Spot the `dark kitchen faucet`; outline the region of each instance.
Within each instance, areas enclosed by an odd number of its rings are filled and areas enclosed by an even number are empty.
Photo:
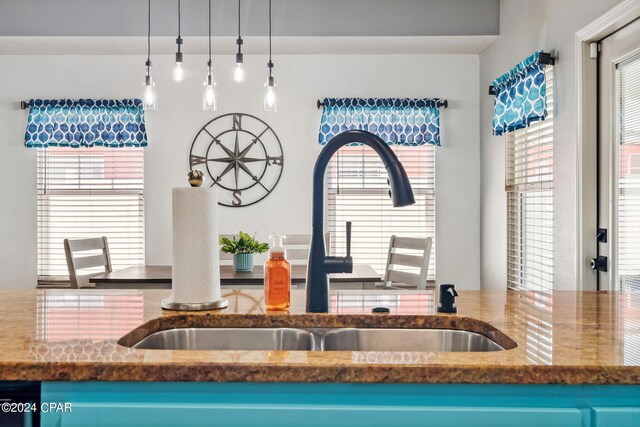
[[[351,223],[347,221],[347,253],[345,257],[327,256],[325,250],[323,219],[324,215],[324,177],[326,168],[331,158],[338,149],[350,143],[362,143],[372,148],[382,160],[388,173],[391,199],[395,207],[401,207],[411,205],[415,203],[413,192],[408,178],[402,165],[393,151],[381,138],[367,131],[351,130],[337,135],[327,143],[319,155],[314,168],[313,179],[313,192],[312,233],[307,271],[306,292],[306,308],[307,312],[327,313],[329,309],[329,284],[328,273],[351,273],[353,268],[353,261],[350,255],[351,237]]]

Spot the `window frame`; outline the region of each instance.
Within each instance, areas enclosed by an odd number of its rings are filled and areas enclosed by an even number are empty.
[[[530,126],[505,133],[505,182],[506,204],[506,268],[507,288],[521,290],[552,291],[554,272],[554,171],[553,161],[554,151],[553,66],[549,65],[545,67],[547,90],[547,105],[548,115],[546,119],[532,123]],[[538,228],[543,227],[547,230],[538,230],[533,233],[529,231],[532,227],[530,223],[538,221]],[[528,203],[536,196],[544,201]],[[550,236],[550,242],[545,241],[545,236]],[[549,211],[544,210],[545,205],[550,206]],[[532,263],[535,267],[526,266]],[[545,216],[550,213],[550,219]],[[533,212],[534,219],[529,213]]]
[[[345,213],[337,215],[336,202],[338,196],[345,195],[349,198],[360,196],[367,196],[375,198],[378,194],[385,206],[393,207],[387,195],[388,189],[386,182],[386,170],[383,175],[385,182],[384,186],[372,184],[375,188],[366,188],[366,169],[376,169],[371,167],[372,159],[366,156],[375,157],[375,162],[383,165],[377,155],[369,147],[361,146],[367,153],[362,154],[363,159],[361,168],[362,172],[358,178],[363,180],[363,188],[341,188],[333,187],[331,182],[332,176],[339,177],[336,168],[341,169],[338,165],[344,158],[341,152],[354,146],[346,146],[337,151],[329,163],[325,179],[325,231],[331,234],[331,245],[332,255],[343,255],[345,250],[344,233],[344,223],[339,220],[339,216],[349,216]],[[432,246],[427,280],[431,283],[436,280],[436,208],[437,204],[436,195],[436,154],[437,146],[430,144],[425,144],[418,146],[389,145],[394,151],[399,149],[412,150],[417,149],[428,150],[421,158],[426,168],[426,174],[422,177],[427,184],[420,186],[413,185],[417,201],[421,196],[425,198],[424,203],[425,210],[424,215],[425,224],[415,227],[425,229],[425,235],[394,233],[398,236],[432,238]],[[385,237],[380,233],[380,245],[376,250],[371,252],[372,256],[381,260],[371,266],[382,275],[387,262],[390,235]],[[354,263],[358,263],[356,245],[352,242],[352,254],[354,258]],[[358,228],[357,222],[354,222],[354,233],[351,240],[357,239]],[[403,162],[409,176],[411,181],[410,166]],[[416,220],[421,220],[420,215],[415,215]],[[404,213],[399,209],[397,213]]]
[[[37,278],[39,286],[58,285],[69,282],[68,274],[60,274],[67,270],[63,242],[64,238],[92,238],[106,235],[109,240],[112,263],[115,269],[144,264],[145,252],[144,148],[139,147],[113,148],[97,147],[85,148],[50,147],[36,149],[36,181],[37,231],[36,235],[37,257]],[[78,220],[90,223],[85,232],[77,232],[73,226],[65,226],[71,230],[67,236],[51,237],[56,228],[65,228],[64,221],[56,220],[56,213],[65,212],[61,207],[66,203],[77,204]],[[114,215],[109,199],[115,197],[121,197],[116,206],[127,212],[127,216]],[[126,224],[121,229],[119,224],[104,224],[120,218],[120,224]],[[94,164],[97,158],[102,162],[97,168]],[[71,167],[65,163],[72,164],[75,160],[77,167]],[[55,159],[54,152],[59,153],[60,159]],[[108,228],[118,230],[109,234]],[[77,179],[77,188],[71,183]],[[127,243],[129,239],[134,239],[132,244]],[[93,223],[98,223],[93,231]],[[98,171],[96,176],[91,169]]]

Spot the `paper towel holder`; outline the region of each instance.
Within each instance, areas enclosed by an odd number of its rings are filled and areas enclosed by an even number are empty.
[[[179,303],[171,301],[169,297],[161,301],[161,307],[166,310],[183,311],[196,311],[213,310],[227,308],[229,304],[227,298],[222,298],[216,301],[211,302],[199,303]]]

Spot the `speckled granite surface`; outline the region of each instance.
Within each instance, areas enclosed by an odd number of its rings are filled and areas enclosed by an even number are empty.
[[[436,315],[434,297],[430,291],[338,291],[333,294],[331,315],[304,314],[304,291],[293,291],[291,313],[264,314],[261,290],[226,291],[230,304],[229,309],[204,313],[162,312],[159,301],[171,292],[162,290],[36,290],[30,291],[0,291],[0,380],[149,381],[356,382],[423,383],[640,384],[640,294],[556,292],[552,294],[529,292],[488,293],[473,291],[460,291],[458,316]],[[433,327],[471,330],[491,337],[508,350],[482,353],[252,351],[210,351],[140,350],[127,347],[147,334],[162,329],[187,326],[254,327],[277,326],[321,327],[348,326],[379,327]],[[370,315],[370,308],[382,305],[391,307],[391,315]]]

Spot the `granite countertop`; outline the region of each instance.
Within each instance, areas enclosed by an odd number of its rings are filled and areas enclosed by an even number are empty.
[[[105,381],[194,381],[423,383],[640,384],[640,294],[599,292],[501,292],[459,291],[459,315],[436,315],[434,296],[431,291],[333,291],[331,314],[304,314],[304,291],[293,290],[291,313],[265,314],[260,290],[225,290],[230,308],[213,312],[191,313],[161,311],[160,300],[171,293],[167,290],[91,290],[58,290],[0,291],[0,380]],[[129,344],[155,330],[194,325],[263,327],[269,326],[331,327],[336,326],[456,328],[480,332],[501,344],[508,350],[482,353],[252,351],[212,351],[138,350],[120,344]],[[390,315],[371,315],[371,307],[382,305],[392,308]]]

